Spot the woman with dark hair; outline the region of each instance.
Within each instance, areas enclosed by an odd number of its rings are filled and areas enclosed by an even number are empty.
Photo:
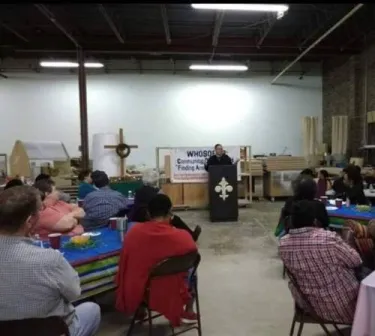
[[[292,209],[295,203],[305,200],[306,201],[310,201],[313,207],[313,215],[315,219],[317,227],[327,228],[329,225],[329,219],[325,204],[315,199],[317,191],[317,184],[312,178],[305,175],[300,175],[297,179],[293,184],[294,188],[294,196],[290,197],[285,203],[284,207],[282,208],[278,225],[275,231],[275,235],[279,237],[283,235],[289,231],[290,225],[290,217],[292,213]]]
[[[360,173],[359,167],[353,165],[349,165],[346,169],[344,176],[345,190],[345,194],[346,198],[350,200],[350,205],[365,204],[369,204],[369,203],[364,193],[363,179]]]
[[[155,186],[157,181],[157,173],[153,171],[147,171],[143,173],[142,183],[143,181],[143,186],[135,191],[134,203],[128,215],[128,220],[131,222],[140,222],[138,223],[146,222],[150,220],[149,212],[148,211],[148,206],[150,202],[161,190]],[[188,225],[178,216],[173,214],[171,218],[171,225],[177,228],[185,230],[190,233],[194,240],[197,240],[201,232],[200,226],[197,226],[194,231],[190,229]]]
[[[96,190],[92,183],[91,175],[91,171],[89,170],[84,170],[79,173],[78,178],[80,182],[78,189],[78,198],[79,200],[83,200],[86,196],[88,194]]]
[[[316,197],[319,199],[321,196],[325,196],[327,191],[331,189],[332,189],[332,184],[329,178],[329,175],[327,171],[323,169],[318,172],[318,177],[316,181],[317,185],[317,193]]]
[[[5,185],[4,190],[17,186],[21,186],[25,184],[19,179],[15,178],[11,180]]]

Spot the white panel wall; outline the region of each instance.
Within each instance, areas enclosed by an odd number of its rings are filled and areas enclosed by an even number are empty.
[[[296,77],[286,77],[280,81],[280,85],[270,85],[271,77],[225,78],[212,78],[171,75],[110,74],[88,76],[88,108],[90,141],[93,133],[104,132],[117,132],[119,127],[124,127],[126,143],[139,145],[139,149],[133,151],[127,163],[154,165],[155,159],[155,146],[204,146],[220,142],[224,145],[252,145],[254,153],[282,152],[287,147],[287,152],[299,156],[302,152],[302,141],[301,120],[302,116],[322,116],[322,84],[320,76],[307,76],[300,80]],[[0,79],[0,152],[9,154],[16,139],[33,140],[62,140],[66,146],[70,156],[77,156],[80,141],[78,83],[76,75],[12,74],[9,79]]]

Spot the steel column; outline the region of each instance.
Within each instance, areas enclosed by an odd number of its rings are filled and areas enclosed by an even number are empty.
[[[85,60],[84,53],[82,49],[78,47],[77,54],[77,59],[79,64],[78,71],[79,92],[80,114],[80,122],[81,144],[81,161],[82,159],[81,165],[82,169],[89,169],[89,155],[88,126],[87,103],[86,76],[86,72],[84,64]]]

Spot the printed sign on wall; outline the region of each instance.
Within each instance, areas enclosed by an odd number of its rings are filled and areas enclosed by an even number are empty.
[[[181,147],[172,149],[171,154],[171,181],[174,183],[192,183],[207,182],[208,178],[208,175],[204,167],[206,162],[210,156],[214,155],[214,149],[211,147]],[[240,158],[240,146],[230,146],[228,147],[223,147],[226,153],[232,160],[234,162]],[[240,180],[240,163],[237,164],[238,174],[238,180]]]

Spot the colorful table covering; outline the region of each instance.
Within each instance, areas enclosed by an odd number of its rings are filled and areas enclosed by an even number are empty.
[[[344,223],[347,219],[352,219],[361,223],[362,224],[367,225],[370,220],[375,219],[375,207],[372,207],[370,211],[366,212],[357,211],[355,206],[348,207],[344,206],[342,208],[335,210],[327,210],[328,212],[331,227],[340,228]]]
[[[107,228],[104,228],[96,231],[102,233],[98,236],[93,238],[98,243],[95,247],[84,249],[74,249],[61,247],[60,251],[64,253],[64,256],[67,260],[75,269],[79,275],[81,283],[82,294],[79,300],[85,299],[115,288],[116,286],[114,281],[118,268],[119,256],[122,245],[120,234],[118,231],[114,231]],[[62,245],[68,241],[69,237],[63,237]],[[132,227],[132,222],[128,226],[128,230]]]

